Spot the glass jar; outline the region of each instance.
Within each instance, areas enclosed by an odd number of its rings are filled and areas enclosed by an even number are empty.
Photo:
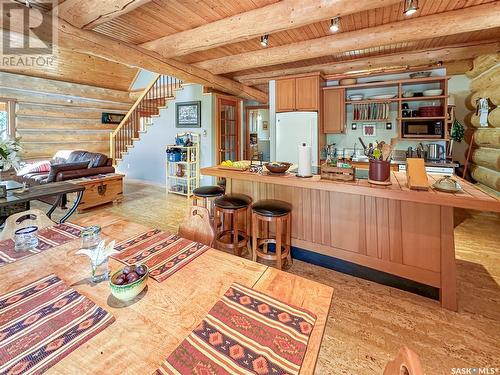
[[[81,247],[83,249],[95,249],[101,240],[101,227],[99,226],[93,226],[85,228],[84,228],[81,233],[82,242]]]
[[[17,252],[31,251],[35,249],[38,245],[39,241],[37,236],[38,228],[37,226],[27,226],[29,227],[22,228],[15,231],[15,242],[14,251]]]

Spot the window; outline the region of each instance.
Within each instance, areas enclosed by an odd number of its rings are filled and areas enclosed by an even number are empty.
[[[15,137],[14,114],[14,108],[15,102],[12,100],[0,99],[0,139],[5,139],[9,137]]]

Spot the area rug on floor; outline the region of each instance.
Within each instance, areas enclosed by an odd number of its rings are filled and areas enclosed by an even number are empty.
[[[80,237],[82,227],[71,223],[64,223],[41,229],[37,233],[39,243],[35,250],[16,252],[14,248],[16,243],[11,239],[0,241],[0,266],[17,261],[30,256],[77,239]]]
[[[161,365],[155,374],[195,374],[199,373],[214,374],[240,374],[255,373],[260,375],[271,374],[298,374],[304,358],[309,338],[317,317],[312,313],[300,308],[289,305],[264,294],[235,283],[233,283],[226,293],[214,306],[198,327],[179,345]]]
[[[163,281],[210,248],[208,246],[188,240],[179,236],[170,234],[157,229],[154,229],[117,244],[114,249],[121,253],[111,256],[115,259],[128,265],[141,264],[146,264],[150,270],[149,276],[159,282]]]
[[[0,374],[40,374],[49,368],[111,324],[115,320],[113,316],[68,286],[56,275],[52,274],[0,297]]]

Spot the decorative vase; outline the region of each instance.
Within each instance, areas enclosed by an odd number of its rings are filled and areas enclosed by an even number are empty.
[[[385,182],[390,180],[390,172],[391,170],[389,161],[378,160],[374,159],[370,159],[369,164],[369,179],[373,181]]]

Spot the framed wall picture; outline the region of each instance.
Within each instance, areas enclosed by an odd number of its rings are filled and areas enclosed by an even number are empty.
[[[194,101],[190,102],[186,102],[176,103],[176,128],[184,128],[201,127],[201,101]]]
[[[101,119],[102,124],[120,124],[126,115],[127,114],[114,113],[102,112]]]
[[[375,137],[376,135],[376,128],[375,124],[363,124],[363,136],[368,137]]]

